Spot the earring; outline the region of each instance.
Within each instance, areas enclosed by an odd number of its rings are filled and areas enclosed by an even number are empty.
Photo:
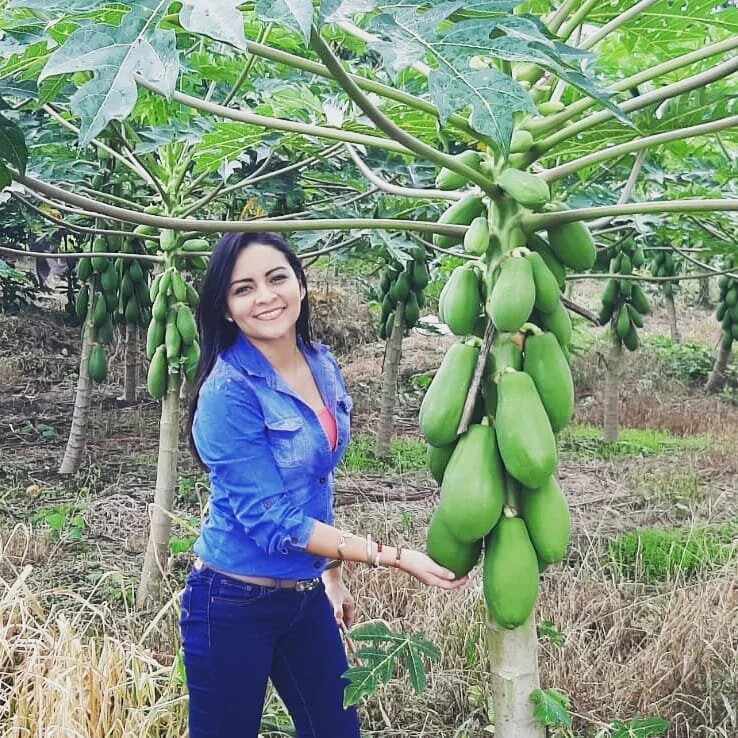
[[[226,316],[226,320],[231,323],[234,322],[232,317],[228,316]]]

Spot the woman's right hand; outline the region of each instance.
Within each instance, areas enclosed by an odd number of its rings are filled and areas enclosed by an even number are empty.
[[[457,578],[453,572],[438,564],[425,554],[419,551],[403,548],[399,564],[399,568],[425,584],[449,590],[456,589],[466,584],[468,580],[467,576]]]

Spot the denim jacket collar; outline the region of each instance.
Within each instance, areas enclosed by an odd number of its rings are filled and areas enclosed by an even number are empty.
[[[269,387],[278,391],[295,396],[294,392],[274,368],[263,353],[240,332],[237,341],[228,349],[227,354],[230,361],[246,374],[263,378]],[[298,336],[297,343],[305,358],[311,370],[325,401],[333,409],[337,390],[334,384],[326,381],[333,373],[326,371],[326,356],[330,348],[323,343],[313,342],[314,351],[310,350],[302,338]]]

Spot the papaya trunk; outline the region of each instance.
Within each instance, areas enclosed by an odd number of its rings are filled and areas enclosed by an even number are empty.
[[[535,626],[535,612],[523,625],[513,630],[509,630],[502,628],[492,621],[488,621],[488,644],[491,673],[491,686],[494,710],[495,738],[544,738],[545,729],[534,717],[533,712],[534,706],[530,699],[532,692],[540,687],[537,654],[537,638]]]
[[[709,278],[698,280],[698,286],[697,305],[706,309],[710,309],[712,305],[710,298],[710,282]]]
[[[65,452],[59,470],[59,474],[66,475],[74,474],[79,469],[86,444],[88,420],[92,389],[92,382],[89,376],[88,367],[92,346],[91,320],[87,319],[83,326],[81,353],[78,378],[71,426]]]
[[[667,295],[665,298],[665,302],[668,318],[671,339],[673,343],[680,343],[681,339],[677,319],[675,303],[673,295]]]
[[[711,393],[716,393],[721,390],[725,382],[725,372],[732,353],[731,349],[726,350],[720,346],[714,365],[705,387],[706,392]]]
[[[171,519],[167,513],[171,512],[176,484],[177,451],[179,438],[179,388],[180,384],[178,375],[170,375],[167,391],[162,401],[156,485],[154,501],[150,514],[149,538],[136,599],[136,608],[147,609],[159,601],[161,584],[167,561],[170,538]]]
[[[126,322],[124,344],[124,387],[123,400],[127,402],[135,402],[136,398],[137,378],[138,326]]]
[[[622,347],[619,340],[613,333],[611,346],[606,363],[606,372],[604,396],[604,413],[603,436],[604,441],[608,443],[615,443],[619,436],[619,381]]]
[[[376,457],[385,458],[389,455],[391,441],[393,433],[393,419],[398,375],[402,352],[402,343],[405,325],[404,314],[404,303],[399,302],[396,309],[392,332],[387,342],[387,353],[384,365],[380,412],[375,451]]]

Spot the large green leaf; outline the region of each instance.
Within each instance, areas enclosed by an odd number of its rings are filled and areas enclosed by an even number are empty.
[[[185,29],[232,45],[239,49],[245,50],[247,46],[244,31],[244,20],[239,8],[240,0],[229,0],[225,2],[214,3],[210,0],[183,0],[183,5],[180,11],[180,22]]]
[[[157,25],[166,12],[170,4],[168,0],[139,0],[124,17],[119,26],[98,23],[83,26],[71,34],[64,44],[51,56],[40,76],[41,80],[54,75],[90,70],[94,77],[78,89],[71,99],[71,110],[80,116],[80,144],[86,145],[113,119],[124,120],[134,107],[137,97],[137,86],[133,76],[139,74],[168,97],[173,93],[179,68],[174,31],[157,29]]]
[[[0,115],[0,161],[4,162],[11,165],[22,173],[24,173],[28,157],[28,153],[25,142],[23,133],[16,123]]]
[[[309,40],[314,11],[312,0],[256,0],[255,12],[262,21],[275,22],[299,33],[307,45]]]

